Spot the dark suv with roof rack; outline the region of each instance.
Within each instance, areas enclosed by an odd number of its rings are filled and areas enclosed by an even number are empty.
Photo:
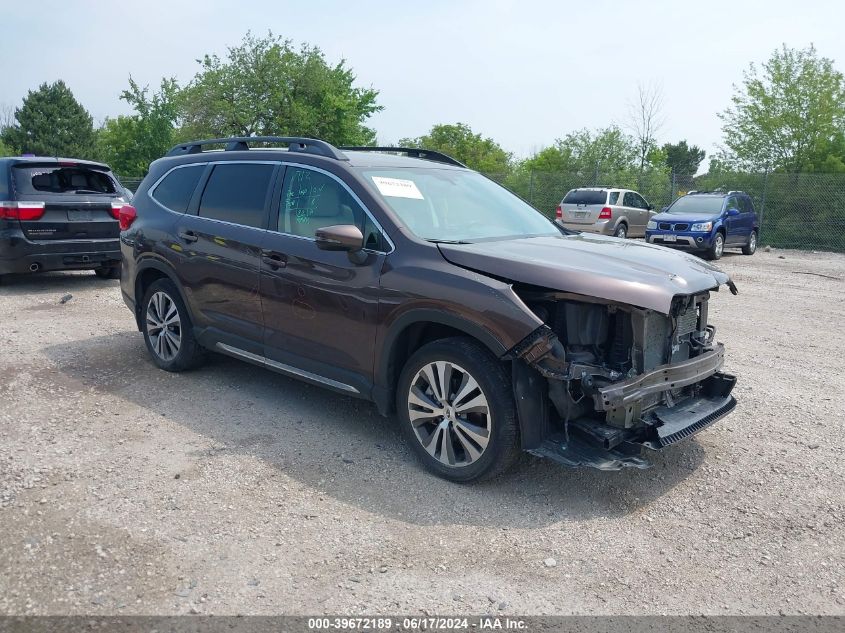
[[[120,274],[120,259],[118,215],[120,207],[131,199],[131,195],[117,180],[107,165],[84,160],[42,157],[0,158],[0,277],[5,274],[63,270],[93,269],[101,278],[117,278]]]
[[[121,209],[122,292],[156,366],[172,372],[198,366],[209,351],[219,352],[345,394],[374,401],[383,414],[395,413],[412,447],[430,470],[453,481],[471,481],[502,472],[522,449],[573,466],[589,466],[606,470],[646,466],[641,449],[662,449],[699,431],[734,409],[734,377],[721,371],[724,351],[707,319],[710,296],[724,284],[736,291],[728,275],[692,256],[649,245],[565,230],[497,184],[438,152],[400,148],[337,148],[323,141],[302,138],[264,137],[202,140],[181,145],[151,166],[131,205]]]

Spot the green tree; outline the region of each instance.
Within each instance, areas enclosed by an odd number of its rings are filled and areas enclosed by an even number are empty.
[[[665,156],[665,164],[673,173],[693,176],[696,174],[700,166],[706,155],[706,152],[695,145],[689,146],[686,140],[682,140],[676,143],[668,143],[662,146],[662,150]]]
[[[463,123],[434,125],[428,134],[415,138],[407,138],[399,140],[399,145],[407,147],[422,148],[442,152],[464,163],[469,167],[478,171],[498,176],[504,176],[510,171],[512,156],[491,138],[485,138],[480,134],[473,132],[469,126]]]
[[[135,114],[108,119],[98,133],[98,152],[100,159],[109,164],[117,174],[132,176],[140,176],[145,174],[150,163],[161,156],[178,141],[176,126],[178,118],[179,88],[174,79],[163,79],[157,92],[151,94],[148,87],[141,88],[130,76],[128,90],[123,91],[120,97],[134,108]]]
[[[635,166],[634,162],[638,157],[633,139],[614,124],[606,128],[593,131],[585,129],[570,133],[561,139],[557,139],[554,145],[546,148],[522,163],[521,168],[544,172],[567,172],[611,174],[631,169]]]
[[[593,131],[586,129],[576,131],[556,140],[554,144],[518,164],[504,184],[545,213],[553,215],[556,206],[569,189],[597,184],[635,187],[639,160],[632,137],[624,133],[618,126],[613,125],[606,128]]]
[[[62,80],[50,84],[44,83],[35,91],[30,90],[24,100],[21,107],[16,109],[14,115],[16,123],[4,129],[1,140],[15,152],[49,156],[62,156],[80,158],[92,158],[95,152],[95,133],[91,116],[74,97],[71,91]]]
[[[376,102],[378,91],[354,86],[356,77],[344,60],[330,66],[319,48],[303,44],[297,51],[291,42],[270,34],[260,39],[247,32],[242,44],[229,48],[225,59],[209,54],[199,61],[201,69],[181,93],[181,114],[186,135],[195,137],[245,135],[282,135],[313,136],[337,144],[372,144],[375,140],[375,132],[363,124],[372,114],[383,109]]]
[[[753,63],[745,73],[742,86],[735,86],[735,94],[732,98],[733,106],[721,113],[725,146],[729,150],[726,156],[741,168],[762,169],[766,167],[793,173],[804,171],[829,162],[832,151],[836,151],[836,140],[845,128],[845,86],[842,73],[835,69],[832,60],[819,56],[813,46],[799,50],[787,48],[784,44],[759,70]]]

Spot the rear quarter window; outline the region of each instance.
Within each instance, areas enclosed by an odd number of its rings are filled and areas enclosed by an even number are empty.
[[[202,164],[176,168],[169,172],[165,177],[155,188],[151,195],[155,200],[168,209],[181,213],[186,212],[200,178],[206,166]]]
[[[569,204],[592,205],[595,204],[605,204],[607,197],[607,190],[572,190],[566,194],[562,203]]]

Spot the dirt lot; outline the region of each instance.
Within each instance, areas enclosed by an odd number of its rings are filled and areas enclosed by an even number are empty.
[[[153,367],[115,282],[99,280],[91,274],[52,274],[10,280],[0,295],[0,614],[337,613],[673,614],[780,613],[845,614],[845,380],[842,323],[845,312],[845,256],[775,251],[748,257],[728,255],[721,262],[740,288],[738,298],[723,291],[712,300],[711,317],[728,349],[727,369],[739,375],[737,411],[709,430],[655,458],[651,470],[613,473],[567,469],[527,455],[516,472],[495,482],[465,488],[433,478],[420,468],[395,427],[369,404],[340,396],[222,357],[192,374],[170,375]]]

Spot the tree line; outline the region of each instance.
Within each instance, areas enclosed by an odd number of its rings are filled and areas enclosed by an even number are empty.
[[[143,176],[150,164],[175,144],[195,138],[262,135],[314,136],[338,145],[375,145],[376,133],[366,123],[380,109],[377,89],[358,86],[354,72],[344,60],[331,64],[317,46],[295,44],[271,33],[263,38],[248,33],[239,45],[229,48],[225,56],[204,55],[193,78],[183,85],[165,76],[156,87],[140,86],[131,78],[119,97],[132,108],[132,114],[107,118],[99,127],[62,80],[31,90],[16,109],[0,113],[0,155],[29,154],[89,158],[106,162],[121,176]],[[812,45],[803,49],[779,48],[761,67],[750,63],[727,108],[719,114],[723,132],[722,148],[710,161],[710,173],[761,171],[790,173],[845,172],[845,81],[832,60],[820,56]],[[568,132],[525,160],[516,157],[491,138],[475,132],[465,123],[435,124],[425,136],[400,139],[398,145],[439,150],[505,183],[520,183],[524,189],[534,173],[568,173],[582,175],[586,185],[602,174],[623,174],[640,181],[656,174],[696,174],[706,153],[686,139],[659,144],[658,137],[664,121],[660,87],[640,85],[625,124]]]

